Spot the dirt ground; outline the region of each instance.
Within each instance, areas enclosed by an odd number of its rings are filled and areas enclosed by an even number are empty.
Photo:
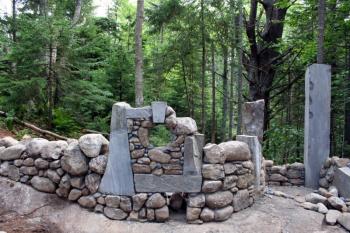
[[[2,138],[8,136],[15,137],[15,135],[11,132],[7,130],[0,128],[0,138]]]
[[[117,233],[132,232],[139,233],[143,232],[192,233],[217,233],[230,232],[255,233],[259,232],[266,233],[302,233],[304,232],[341,233],[346,231],[338,225],[334,226],[329,226],[324,223],[324,215],[315,212],[306,210],[298,206],[296,202],[292,200],[274,196],[264,196],[258,200],[252,207],[234,214],[229,220],[219,223],[208,223],[200,225],[196,225],[186,224],[183,214],[172,214],[170,222],[164,223],[143,223],[124,221],[117,221],[108,219],[104,215],[95,213],[82,208],[78,205],[59,198],[55,195],[42,193],[35,190],[29,186],[14,182],[0,176],[0,231],[4,231],[8,233],[68,233]],[[302,197],[312,190],[304,188],[292,187],[273,187],[274,190],[279,190],[292,195]]]

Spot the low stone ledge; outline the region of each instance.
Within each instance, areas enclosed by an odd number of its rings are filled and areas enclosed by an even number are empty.
[[[134,174],[134,180],[136,192],[188,192],[186,193],[200,192],[201,188],[202,180],[202,176],[196,175],[197,176],[185,175],[163,175],[159,176],[150,174]]]

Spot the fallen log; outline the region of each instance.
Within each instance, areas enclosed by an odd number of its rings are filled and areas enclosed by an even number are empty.
[[[95,130],[87,129],[83,129],[83,131],[82,129],[83,133],[88,133],[101,134],[107,138],[108,139],[110,135],[109,134],[109,133],[100,132]]]
[[[68,138],[57,134],[53,132],[46,130],[40,128],[32,124],[21,120],[15,117],[13,117],[13,122],[19,125],[23,126],[32,130],[44,136],[48,136],[52,137],[56,139],[64,140],[68,140]],[[0,116],[3,117],[8,117],[8,115],[6,112],[0,111]]]

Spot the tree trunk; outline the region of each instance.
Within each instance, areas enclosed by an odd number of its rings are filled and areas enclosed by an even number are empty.
[[[257,8],[258,0],[251,0],[249,20],[246,25],[246,31],[250,47],[249,59],[245,65],[248,72],[249,90],[250,99],[254,101],[261,99],[265,99],[264,130],[268,129],[269,118],[270,110],[269,112],[270,91],[276,71],[276,65],[283,57],[276,47],[282,37],[285,16],[287,12],[288,7],[281,8],[275,6],[276,0],[273,1],[267,0],[260,1],[264,8],[266,19],[263,32],[262,32],[258,41],[256,37],[256,24]]]
[[[242,47],[242,38],[243,18],[243,5],[242,0],[239,0],[238,3],[239,16],[238,17],[238,24],[236,28],[237,45],[236,49],[237,51],[237,64],[238,68],[237,73],[237,135],[241,135],[242,115],[242,70],[243,66],[242,61],[243,56]]]
[[[229,108],[229,132],[228,136],[229,140],[232,140],[233,134],[233,129],[234,123],[233,119],[234,119],[233,109],[234,89],[234,47],[235,46],[231,45],[231,56],[230,81],[230,89]]]
[[[81,15],[82,3],[83,0],[77,0],[76,2],[75,11],[73,16],[72,23],[73,26],[77,24],[79,20]]]
[[[347,94],[345,97],[348,101],[346,102],[345,109],[345,119],[344,134],[345,150],[345,154],[346,152],[349,158],[350,156],[350,41],[348,41],[347,44],[347,54],[348,58],[347,65],[347,70],[348,76],[346,81],[347,83]]]
[[[211,142],[214,143],[215,143],[216,139],[216,88],[215,62],[215,51],[214,44],[212,41],[211,48],[211,64],[212,82],[212,105],[211,124]]]
[[[233,102],[234,96],[234,72],[235,46],[236,37],[235,35],[236,29],[235,18],[235,10],[234,1],[230,1],[231,12],[232,16],[231,29],[231,34],[230,38],[231,44],[230,49],[231,49],[230,74],[230,88],[229,109],[229,131],[228,136],[229,140],[232,140],[233,138],[234,116],[233,105],[235,103]]]
[[[325,0],[318,0],[318,31],[317,50],[317,63],[322,64],[324,63],[324,41],[325,23],[325,16],[326,12],[325,4]]]
[[[16,1],[18,0],[12,0],[12,38],[13,42],[16,42],[16,34],[17,30],[16,19]]]
[[[226,141],[227,124],[227,120],[228,100],[228,80],[227,76],[228,62],[228,49],[226,45],[223,45],[223,73],[222,77],[223,81],[223,99],[222,112],[221,131],[221,141]]]
[[[144,0],[138,0],[137,3],[137,14],[136,18],[135,35],[135,103],[136,107],[140,107],[143,106],[144,101],[143,92],[143,62],[142,41],[142,27],[144,15]]]
[[[205,95],[205,88],[206,84],[205,81],[206,61],[206,52],[205,35],[205,31],[204,12],[204,0],[201,0],[201,25],[202,53],[201,75],[201,125],[202,133],[206,134],[205,133],[205,127],[206,119],[205,108],[206,104]]]

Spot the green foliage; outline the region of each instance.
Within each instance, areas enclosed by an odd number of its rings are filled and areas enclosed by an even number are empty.
[[[150,134],[149,138],[150,140],[150,144],[156,147],[163,146],[164,146],[170,142],[172,138],[172,135],[168,129],[162,124],[156,126],[150,130]]]
[[[77,131],[79,129],[78,124],[66,111],[65,109],[61,108],[57,108],[54,112],[54,119],[53,121],[55,129],[59,132],[62,132],[66,133],[70,135]]]
[[[0,110],[8,112],[10,116],[4,121],[9,128],[13,128],[13,116],[34,123],[43,128],[51,126],[51,130],[74,137],[84,128],[108,133],[112,105],[119,100],[134,104],[134,44],[135,6],[127,0],[117,0],[106,17],[96,17],[93,13],[92,0],[83,1],[82,14],[76,25],[71,25],[76,1],[70,0],[48,1],[46,16],[41,12],[40,1],[21,1],[15,24],[10,16],[0,17]],[[234,27],[234,22],[238,13],[236,1],[203,0],[204,19],[201,18],[201,1],[164,0],[145,1],[145,21],[143,27],[144,81],[145,105],[156,100],[164,100],[175,109],[178,116],[192,116],[199,124],[201,116],[201,89],[202,31],[204,35],[206,56],[205,85],[204,92],[205,98],[206,128],[200,130],[206,134],[207,142],[213,129],[211,120],[212,86],[211,46],[213,46],[215,63],[216,124],[218,132],[225,129],[220,129],[223,116],[223,94],[224,50],[233,47],[235,53],[229,56],[228,62],[235,58],[238,49],[243,49],[245,59],[248,54],[250,43],[243,35],[243,48],[237,48]],[[291,51],[283,57],[283,61],[276,63],[276,73],[269,95],[269,123],[264,144],[264,156],[280,163],[302,161],[303,152],[304,76],[306,66],[316,61],[317,13],[316,0],[296,1],[282,0],[275,3],[280,7],[289,7],[285,21],[283,38],[275,45],[275,49],[280,52]],[[349,66],[350,24],[349,16],[350,6],[349,1],[341,0],[327,3],[326,35],[325,40],[326,62],[332,65],[332,154],[345,156],[350,147],[344,144],[345,105],[350,102]],[[165,145],[170,139],[170,131],[158,125],[151,133],[151,142],[155,145]],[[236,77],[237,66],[234,62],[232,71],[234,80],[233,107],[235,119],[237,114]],[[265,20],[263,7],[259,1],[258,13],[262,12],[258,19],[259,34],[264,33],[262,26]],[[243,97],[249,101],[249,82],[243,81]],[[245,12],[249,13],[250,1],[243,1]],[[15,30],[17,39],[13,41],[12,34]],[[50,111],[54,113],[50,124]],[[246,78],[248,66],[243,74]],[[48,103],[53,98],[52,106]],[[216,141],[222,140],[217,136]]]

